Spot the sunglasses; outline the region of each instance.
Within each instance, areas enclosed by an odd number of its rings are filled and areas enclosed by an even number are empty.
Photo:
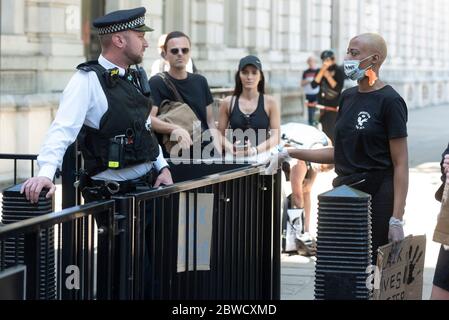
[[[189,54],[190,50],[189,48],[173,48],[171,49],[170,50],[171,54],[176,55],[180,53],[181,51],[183,55]]]

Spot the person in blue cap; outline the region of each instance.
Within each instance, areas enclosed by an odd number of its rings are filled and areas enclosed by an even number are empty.
[[[48,132],[38,157],[39,175],[26,181],[21,190],[32,203],[37,203],[39,194],[43,188],[48,188],[47,199],[54,195],[56,188],[52,181],[57,168],[61,166],[63,157],[69,145],[78,139],[83,157],[86,175],[80,181],[80,188],[86,201],[105,199],[113,195],[133,191],[137,183],[150,184],[155,187],[162,185],[169,185],[173,183],[170,171],[151,129],[150,102],[145,85],[140,80],[138,71],[129,67],[141,63],[148,44],[145,38],[145,32],[154,30],[145,25],[146,8],[141,7],[135,9],[115,11],[95,20],[92,25],[98,29],[102,52],[97,60],[84,63],[77,67],[78,71],[72,78],[63,92],[58,112]]]

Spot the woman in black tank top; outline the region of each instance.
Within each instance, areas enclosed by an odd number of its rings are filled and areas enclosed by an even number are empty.
[[[239,67],[235,77],[235,87],[233,95],[226,98],[220,103],[219,120],[219,129],[225,139],[223,145],[226,152],[239,156],[254,156],[269,150],[279,144],[280,118],[280,111],[275,99],[271,96],[265,94],[265,79],[260,60],[254,56],[248,56],[240,60]]]

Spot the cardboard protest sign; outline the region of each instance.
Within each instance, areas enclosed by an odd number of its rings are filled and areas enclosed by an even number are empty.
[[[440,243],[444,245],[449,245],[449,202],[448,197],[449,189],[449,185],[445,184],[444,190],[442,198],[442,203],[440,213],[438,217],[437,225],[433,237],[433,241]]]
[[[423,278],[426,243],[426,235],[422,236],[409,236],[404,239],[401,244],[399,250],[394,251],[393,245],[389,244],[378,248],[377,269],[375,274],[374,295],[374,300],[422,300]]]

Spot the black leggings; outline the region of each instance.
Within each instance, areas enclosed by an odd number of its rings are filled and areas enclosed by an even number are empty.
[[[372,239],[373,263],[375,266],[377,259],[377,251],[378,247],[388,244],[389,221],[393,213],[394,205],[394,191],[393,176],[389,175],[385,177],[378,190],[372,197]]]

